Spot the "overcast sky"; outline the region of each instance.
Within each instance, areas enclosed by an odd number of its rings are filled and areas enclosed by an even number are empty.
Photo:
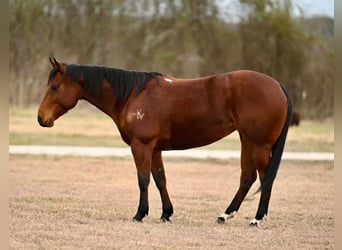
[[[304,12],[304,16],[318,15],[322,15],[322,14],[334,17],[334,0],[293,0],[292,2],[294,6],[299,6]],[[299,14],[298,8],[295,8],[295,14]]]
[[[305,17],[309,17],[317,15],[326,15],[334,18],[334,0],[291,0],[294,8],[294,15],[297,16],[301,15]],[[238,22],[243,14],[239,0],[217,0],[221,5],[223,7],[220,11],[223,17],[227,20],[235,22]],[[300,9],[302,12],[301,14]],[[337,0],[340,1],[342,0]]]

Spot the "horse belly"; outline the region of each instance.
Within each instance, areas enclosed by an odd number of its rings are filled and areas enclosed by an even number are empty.
[[[164,150],[179,150],[192,148],[204,146],[212,143],[219,140],[224,137],[233,132],[235,128],[233,124],[228,122],[220,123],[214,123],[206,121],[200,120],[196,122],[189,122],[186,126],[182,127],[177,126],[172,129],[170,134],[170,138],[164,142]]]

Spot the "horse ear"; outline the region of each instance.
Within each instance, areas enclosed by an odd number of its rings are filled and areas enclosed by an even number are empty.
[[[55,65],[55,67],[57,67],[62,74],[65,74],[66,72],[66,68],[65,64],[58,62],[54,57],[53,61]]]
[[[51,64],[53,67],[54,69],[56,66],[56,65],[52,59],[51,58],[50,56],[49,59],[49,60]]]

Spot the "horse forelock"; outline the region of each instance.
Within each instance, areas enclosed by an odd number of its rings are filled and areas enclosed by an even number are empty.
[[[49,79],[48,77],[49,81],[52,80],[56,75],[58,71],[59,73],[59,69],[57,67],[53,67],[55,68],[52,68],[49,74]]]
[[[67,67],[66,75],[71,78],[75,81],[79,81],[82,76],[85,91],[98,95],[101,91],[103,85],[104,79],[108,81],[112,88],[115,96],[117,100],[122,102],[126,101],[129,95],[132,91],[135,86],[139,94],[144,88],[149,78],[155,78],[162,74],[155,72],[127,71],[129,70],[112,68],[100,66],[92,66],[82,65],[68,64]]]

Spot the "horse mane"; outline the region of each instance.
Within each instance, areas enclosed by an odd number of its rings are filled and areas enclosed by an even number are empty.
[[[163,74],[155,72],[150,72],[132,71],[120,69],[98,66],[79,65],[71,64],[66,64],[66,76],[71,78],[76,81],[78,81],[82,75],[85,91],[97,94],[99,94],[102,88],[104,80],[108,81],[113,89],[114,94],[118,102],[125,102],[135,86],[137,87],[137,93],[139,94],[144,88],[149,78],[153,78],[154,80],[158,76]]]

